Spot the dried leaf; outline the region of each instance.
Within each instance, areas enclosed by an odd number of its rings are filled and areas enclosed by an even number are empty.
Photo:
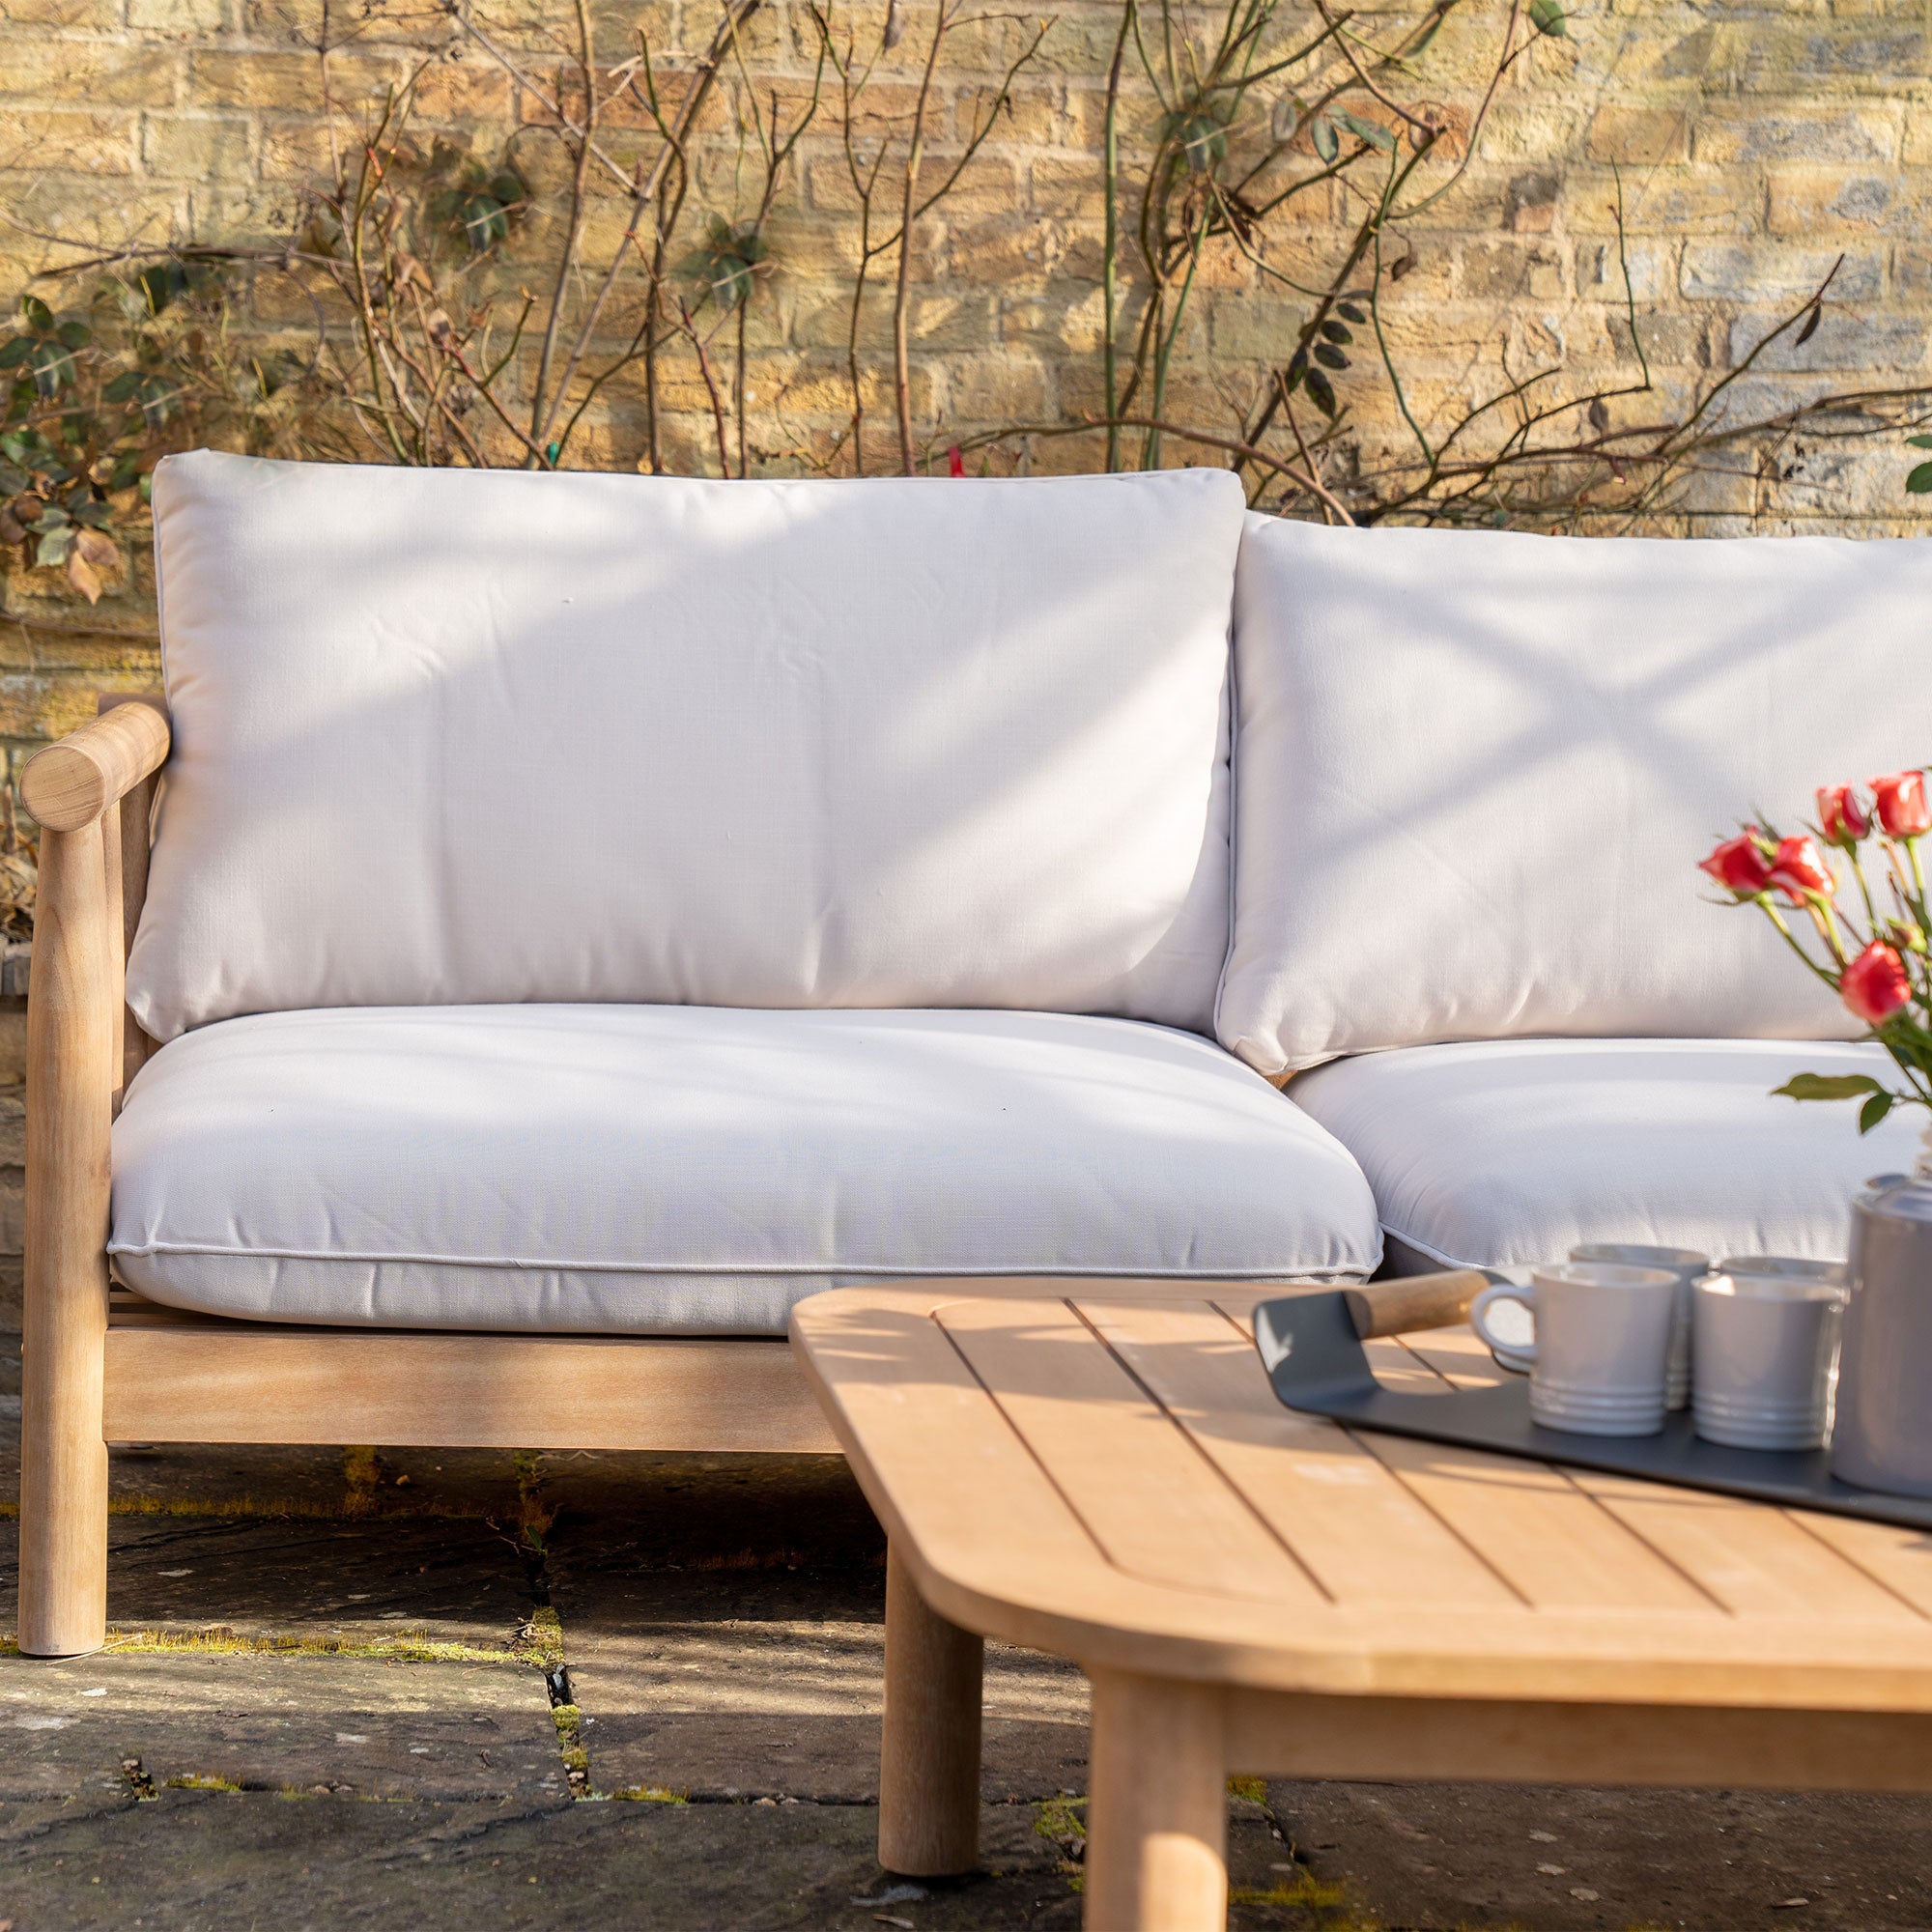
[[[1589,422],[1592,428],[1601,434],[1606,432],[1610,425],[1609,413],[1604,400],[1600,397],[1592,400],[1587,412]]]
[[[1416,254],[1412,251],[1393,264],[1389,270],[1390,280],[1398,281],[1405,277],[1415,266]]]
[[[75,554],[85,558],[87,562],[99,569],[112,569],[119,566],[122,560],[121,552],[113,540],[98,529],[82,526],[75,537]]]
[[[84,556],[77,545],[68,552],[66,562],[66,575],[70,583],[84,596],[91,605],[98,602],[103,588],[99,574]]]
[[[1822,321],[1822,309],[1821,304],[1814,302],[1802,328],[1796,338],[1796,343],[1801,346],[1809,341],[1816,332]]]

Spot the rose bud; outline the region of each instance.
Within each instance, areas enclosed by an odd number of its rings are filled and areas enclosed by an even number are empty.
[[[1849,847],[1870,833],[1872,821],[1853,787],[1847,784],[1838,784],[1819,789],[1816,794],[1821,831],[1828,841]]]
[[[1874,1028],[1908,1005],[1912,996],[1911,982],[1899,953],[1889,946],[1875,940],[1843,970],[1840,985],[1841,998],[1851,1013]]]
[[[1718,845],[1699,867],[1721,886],[1741,898],[1752,897],[1767,889],[1771,882],[1771,867],[1752,834],[1747,833]]]
[[[1831,895],[1835,889],[1836,881],[1827,867],[1813,840],[1801,835],[1781,838],[1770,867],[1769,881],[1783,891],[1793,905],[1804,903],[1810,897]]]
[[[1921,927],[1912,922],[1893,920],[1888,922],[1887,934],[1889,943],[1901,951],[1923,954],[1928,951],[1927,936]]]
[[[1895,838],[1915,838],[1932,829],[1932,808],[1928,808],[1923,770],[1914,769],[1873,780],[1872,786],[1879,823],[1885,833]]]

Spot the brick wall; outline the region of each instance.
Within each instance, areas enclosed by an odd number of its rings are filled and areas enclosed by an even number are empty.
[[[1577,7],[1568,39],[1541,42],[1501,88],[1480,151],[1457,191],[1409,231],[1417,263],[1393,298],[1388,327],[1426,413],[1492,393],[1504,374],[1561,359],[1579,383],[1634,374],[1612,211],[1621,168],[1629,265],[1662,408],[1706,386],[1844,254],[1833,306],[1808,344],[1779,350],[1742,388],[1765,411],[1822,387],[1885,387],[1925,379],[1931,309],[1932,0],[1602,0]],[[296,186],[323,153],[314,55],[320,0],[0,0],[0,206],[28,227],[86,240],[273,238],[283,233]],[[1045,47],[958,198],[921,234],[914,319],[914,396],[923,426],[951,434],[1001,419],[1078,412],[1095,395],[1101,85],[1118,14],[1095,0],[1064,0]],[[91,711],[95,687],[147,684],[156,675],[145,572],[90,610],[15,562],[6,571],[0,633],[0,736],[14,754]],[[810,434],[833,420],[842,313],[835,278],[849,255],[849,190],[830,143],[807,144],[753,320],[755,387],[786,390]],[[1751,473],[1699,476],[1674,528],[1918,527],[1901,486],[1909,460],[1898,437],[1851,452],[1801,440],[1779,458],[1792,474],[1776,494]],[[339,2],[333,18],[360,26],[336,84],[375,89],[430,43],[446,45],[421,110],[456,137],[493,147],[531,108],[497,64],[436,24],[436,11]],[[1211,262],[1176,373],[1177,410],[1227,414],[1221,392],[1279,360],[1306,310],[1229,258]],[[1467,0],[1426,58],[1411,93],[1470,110],[1505,11],[1497,0]],[[561,0],[485,0],[497,38],[535,71],[549,71],[549,34],[572,17]],[[772,0],[753,40],[754,67],[800,73],[805,18],[795,0]],[[635,399],[616,394],[595,422],[587,460],[634,465],[642,437]],[[960,134],[983,73],[970,36],[941,78],[941,145]],[[0,298],[60,251],[13,227],[0,232]],[[706,424],[687,383],[669,442],[680,468],[705,464]],[[696,202],[730,213],[730,144],[717,136],[700,167]],[[622,60],[642,9],[597,4],[600,58]],[[701,40],[709,6],[648,10],[659,44]],[[1372,434],[1397,432],[1386,389],[1362,378],[1348,398]],[[1348,209],[1338,193],[1305,216],[1315,255],[1341,234]],[[1091,465],[1098,445],[1089,438],[1035,450],[1040,466]],[[896,54],[901,87],[923,49],[917,3]],[[622,204],[611,195],[592,222],[607,234]]]

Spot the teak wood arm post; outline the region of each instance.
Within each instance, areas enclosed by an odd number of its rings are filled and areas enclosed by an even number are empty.
[[[978,1864],[983,1654],[983,1638],[942,1618],[925,1604],[894,1545],[889,1545],[886,1602],[886,1674],[880,1794],[879,1859],[886,1870],[909,1876],[934,1877],[969,1873]]]
[[[29,991],[18,1641],[27,1656],[66,1656],[98,1649],[104,1640],[108,1470],[102,1422],[103,1363],[108,1305],[109,1134],[121,1074],[120,1053],[124,952],[119,802],[160,765],[170,744],[166,718],[144,703],[112,709],[30,761],[21,781],[21,798],[41,826],[39,891]]]

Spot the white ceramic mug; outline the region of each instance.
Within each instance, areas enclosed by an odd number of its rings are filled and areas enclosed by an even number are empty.
[[[1786,1264],[1774,1273],[1743,1271],[1771,1258],[1742,1258],[1693,1290],[1696,1363],[1693,1411],[1696,1434],[1707,1440],[1735,1447],[1785,1451],[1818,1449],[1829,1439],[1845,1293],[1829,1264]]]
[[[1534,1270],[1529,1287],[1497,1283],[1477,1295],[1469,1317],[1478,1336],[1492,1349],[1497,1345],[1487,1313],[1496,1303],[1516,1302],[1531,1310],[1536,1334],[1532,1346],[1511,1345],[1530,1365],[1529,1404],[1533,1421],[1548,1428],[1600,1436],[1646,1435],[1661,1432],[1665,1414],[1667,1358],[1679,1288],[1678,1276],[1665,1270],[1603,1264],[1575,1263]]]
[[[1708,1255],[1682,1248],[1616,1243],[1589,1243],[1572,1247],[1568,1258],[1575,1263],[1608,1264],[1661,1269],[1677,1275],[1680,1285],[1666,1372],[1666,1407],[1673,1412],[1689,1407],[1692,1377],[1692,1311],[1691,1285],[1712,1271]]]

